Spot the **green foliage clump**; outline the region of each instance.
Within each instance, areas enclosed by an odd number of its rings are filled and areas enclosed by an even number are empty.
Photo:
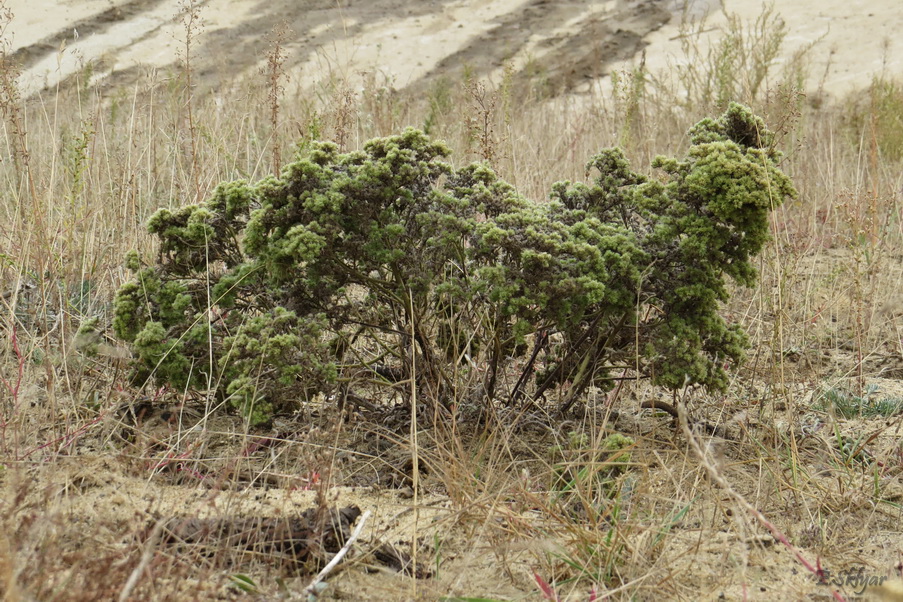
[[[631,461],[630,449],[635,443],[633,439],[619,433],[614,433],[604,438],[597,447],[591,446],[589,436],[581,432],[573,431],[568,434],[567,446],[557,445],[549,448],[549,454],[554,462],[553,469],[553,489],[567,491],[578,489],[582,483],[595,483],[608,488],[613,479],[627,471]]]
[[[94,317],[82,321],[76,334],[74,342],[75,349],[82,354],[88,357],[95,357],[98,355],[101,338],[100,329],[100,318]]]
[[[114,326],[117,335],[134,346],[137,379],[153,377],[177,387],[213,389],[257,422],[339,382],[345,390],[363,375],[413,379],[419,393],[448,406],[469,386],[476,399],[500,399],[512,404],[527,396],[537,399],[562,385],[562,407],[570,407],[590,385],[609,387],[611,371],[637,366],[658,384],[673,388],[696,383],[719,389],[728,383],[724,365],[741,360],[746,338],[717,314],[728,295],[726,277],[748,286],[756,276],[750,260],[768,239],[768,212],[796,192],[778,167],[779,155],[763,122],[740,105],[731,105],[720,119],[702,121],[690,131],[692,146],[683,159],[656,158],[660,178],[635,173],[619,149],[604,150],[589,161],[599,175],[590,183],[557,183],[548,202],[528,202],[483,162],[455,169],[447,161],[449,148],[416,130],[370,141],[360,151],[341,153],[333,143],[315,142],[304,147],[280,175],[254,184],[241,181],[221,185],[206,203],[156,212],[147,227],[160,240],[158,261],[146,266],[133,254],[126,261],[136,276],[117,292]]]
[[[844,419],[858,418],[889,417],[903,413],[903,398],[897,397],[889,397],[879,398],[877,385],[872,384],[858,395],[843,388],[831,388],[823,392],[813,407],[818,410],[832,412]]]

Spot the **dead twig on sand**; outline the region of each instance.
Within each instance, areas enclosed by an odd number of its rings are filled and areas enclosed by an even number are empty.
[[[315,599],[320,591],[319,585],[332,570],[340,563],[362,531],[363,527],[371,514],[371,510],[367,510],[360,518],[358,524],[352,534],[339,551],[332,559],[318,574],[309,585],[305,588],[304,592],[308,595],[308,599]]]

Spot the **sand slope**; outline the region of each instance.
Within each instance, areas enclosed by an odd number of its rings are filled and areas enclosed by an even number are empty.
[[[559,0],[425,0],[414,3],[397,0],[354,2],[275,0],[208,0],[197,3],[203,24],[192,51],[203,84],[214,88],[238,75],[254,76],[265,59],[268,32],[284,21],[293,32],[287,40],[289,72],[301,89],[332,77],[352,78],[361,72],[373,72],[398,89],[468,69],[477,76],[498,76],[503,65],[509,61],[517,68],[542,68],[555,92],[580,88],[635,60],[644,47],[650,68],[666,68],[682,60],[680,47],[681,21],[705,18],[702,41],[716,40],[727,27],[723,8],[713,0],[649,0],[595,2]],[[49,12],[43,2],[10,0],[7,4],[16,16],[7,31],[10,52],[23,68],[20,85],[27,96],[54,86],[80,72],[109,85],[129,84],[150,69],[167,71],[184,51],[185,28],[179,13],[185,3],[174,0],[62,0]],[[903,31],[903,7],[898,0],[780,0],[774,9],[787,23],[788,33],[780,61],[789,61],[795,53],[816,41],[807,58],[812,81],[838,94],[867,84],[876,73],[903,75],[903,59],[893,32]],[[725,0],[724,9],[752,22],[761,14],[765,1]]]

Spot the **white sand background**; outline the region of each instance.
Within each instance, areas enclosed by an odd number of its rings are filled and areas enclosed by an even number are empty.
[[[180,3],[176,0],[166,0],[150,10],[93,34],[80,35],[75,24],[116,6],[124,6],[128,0],[6,0],[16,17],[7,32],[12,50],[39,42],[50,34],[72,26],[72,35],[58,51],[30,67],[20,78],[20,88],[26,96],[54,86],[92,61],[103,59],[104,71],[93,75],[98,81],[114,71],[141,65],[159,69],[176,62],[185,32],[177,17]],[[312,52],[292,70],[303,86],[313,84],[325,72],[351,74],[374,69],[393,81],[398,89],[418,80],[443,60],[492,28],[494,18],[523,9],[531,0],[461,0],[447,4],[440,12],[405,19],[389,18],[369,23],[355,33]],[[786,21],[788,32],[781,61],[789,61],[797,51],[817,41],[808,56],[811,80],[837,96],[868,85],[877,73],[903,78],[903,0],[777,0],[773,9]],[[671,0],[672,22],[647,37],[647,66],[652,70],[667,69],[682,60],[679,41],[681,14],[705,18],[704,44],[716,39],[726,30],[723,8],[753,22],[767,4],[761,0],[723,0],[693,0]],[[208,0],[200,4],[205,32],[232,27],[268,6],[258,0]],[[611,0],[607,2],[587,2],[585,15],[596,15],[631,3],[627,0]],[[540,53],[540,40],[534,35],[514,59]],[[565,33],[576,21],[559,26],[555,34]],[[338,22],[327,27],[348,28],[352,23]]]
[[[21,74],[19,81],[20,92],[27,97],[45,88],[53,88],[61,81],[84,68],[90,62],[103,60],[107,67],[103,72],[93,74],[95,84],[114,71],[128,69],[136,66],[163,67],[177,61],[184,47],[185,29],[179,14],[181,3],[177,0],[168,0],[134,18],[117,23],[100,33],[81,35],[76,25],[114,7],[126,5],[129,0],[7,0],[7,5],[15,16],[10,28],[12,51],[38,42],[48,35],[68,27],[72,28],[71,36],[53,56],[48,56]],[[246,18],[259,2],[255,0],[211,0],[200,4],[200,13],[206,31],[230,27]]]
[[[717,0],[672,0],[670,7],[675,16],[669,25],[648,36],[647,65],[651,70],[661,70],[683,61],[679,37],[681,20],[684,14],[691,20],[703,20],[701,41],[709,44],[722,36],[727,26],[725,11],[738,15],[745,22],[753,24],[767,6],[773,6],[774,10],[786,23],[787,33],[777,67],[793,58],[796,53],[809,47],[806,53],[811,84],[835,95],[844,95],[868,86],[874,77],[880,75],[903,78],[903,0],[778,0],[772,3],[761,0],[724,0],[723,4]]]

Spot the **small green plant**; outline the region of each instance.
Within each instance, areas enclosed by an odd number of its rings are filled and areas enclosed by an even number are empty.
[[[440,77],[431,87],[428,93],[428,101],[429,111],[424,120],[423,130],[425,134],[432,135],[440,123],[444,116],[448,115],[452,112],[453,106],[452,85],[450,81],[447,77]]]
[[[148,221],[148,230],[159,239],[159,256],[151,264],[130,253],[126,263],[136,276],[119,289],[115,302],[114,331],[134,348],[137,381],[156,378],[179,389],[211,389],[257,423],[267,420],[275,411],[295,409],[314,393],[340,384],[345,392],[364,374],[368,387],[383,382],[392,395],[412,396],[412,387],[394,387],[396,381],[414,382],[417,396],[448,408],[464,399],[517,404],[526,397],[537,401],[557,390],[564,412],[591,386],[612,388],[611,374],[632,370],[672,389],[694,383],[723,390],[729,366],[741,360],[747,339],[738,326],[729,326],[717,311],[728,296],[726,278],[751,286],[757,274],[750,260],[768,239],[768,213],[796,190],[777,166],[781,156],[762,120],[734,103],[719,119],[704,119],[690,131],[692,145],[684,159],[656,158],[656,178],[633,172],[621,150],[608,148],[588,163],[599,174],[590,184],[563,182],[554,185],[549,203],[534,203],[522,197],[483,161],[455,169],[445,161],[450,149],[414,129],[366,143],[361,151],[342,153],[334,143],[307,143],[278,177],[221,184],[208,201],[174,210],[161,209]]]
[[[897,162],[903,159],[903,85],[900,81],[884,76],[874,78],[868,89],[868,95],[859,94],[850,102],[844,119],[849,131],[850,142],[857,148],[862,143],[863,139],[869,142],[882,157],[891,162]]]
[[[826,411],[832,411],[837,415],[843,418],[849,419],[853,418],[888,417],[903,413],[903,398],[884,398],[878,399],[876,395],[878,389],[877,385],[871,384],[866,389],[861,396],[841,388],[831,388],[822,393],[814,407],[819,410]]]
[[[271,129],[272,145],[272,159],[273,171],[278,174],[281,168],[281,149],[278,135],[280,124],[280,103],[285,90],[283,83],[285,76],[284,64],[287,57],[285,46],[286,41],[293,33],[284,20],[270,31],[268,42],[267,63],[264,71],[267,82],[267,100],[269,107],[269,120]]]
[[[786,22],[775,11],[773,5],[766,5],[753,24],[746,24],[738,14],[725,11],[727,23],[724,35],[710,45],[704,44],[700,38],[709,25],[704,21],[682,23],[680,40],[685,61],[676,67],[676,71],[683,97],[687,107],[702,106],[723,110],[733,101],[753,102],[765,88],[779,57],[787,32]],[[799,63],[805,58],[800,54],[790,66],[799,75]],[[792,71],[787,75],[794,76]]]
[[[629,148],[638,135],[642,135],[643,117],[643,110],[649,77],[645,64],[645,52],[638,67],[622,73],[616,71],[611,74],[614,100],[614,104],[619,114],[623,116],[623,125],[619,137],[619,143],[622,147]]]
[[[554,446],[549,449],[549,455],[553,463],[551,491],[553,503],[566,513],[594,525],[616,524],[621,517],[624,505],[629,501],[632,477],[626,475],[631,459],[631,449],[635,443],[632,439],[618,433],[610,434],[594,446],[586,433],[570,432],[566,446]],[[610,541],[602,546],[610,552],[614,547]],[[594,552],[589,554],[588,558],[596,556]],[[563,555],[560,560],[569,561]],[[575,566],[582,563],[575,561]]]
[[[549,448],[549,454],[555,463],[553,467],[553,489],[565,492],[572,491],[587,483],[595,483],[604,487],[610,484],[614,478],[626,471],[631,459],[630,449],[635,443],[632,439],[618,433],[611,434],[601,441],[598,447],[591,447],[589,437],[586,433],[573,431],[568,434],[567,446],[556,445]]]
[[[257,585],[253,579],[246,575],[238,573],[230,576],[229,578],[231,586],[247,594],[258,594],[259,590]]]
[[[195,48],[197,44],[197,38],[203,31],[204,23],[201,17],[202,4],[194,0],[180,0],[178,7],[178,17],[184,30],[184,38],[181,42],[178,52],[184,85],[186,121],[191,153],[190,158],[190,170],[195,190],[196,198],[200,198],[201,194],[199,167],[199,134],[197,121],[193,110],[195,82],[193,76]]]

